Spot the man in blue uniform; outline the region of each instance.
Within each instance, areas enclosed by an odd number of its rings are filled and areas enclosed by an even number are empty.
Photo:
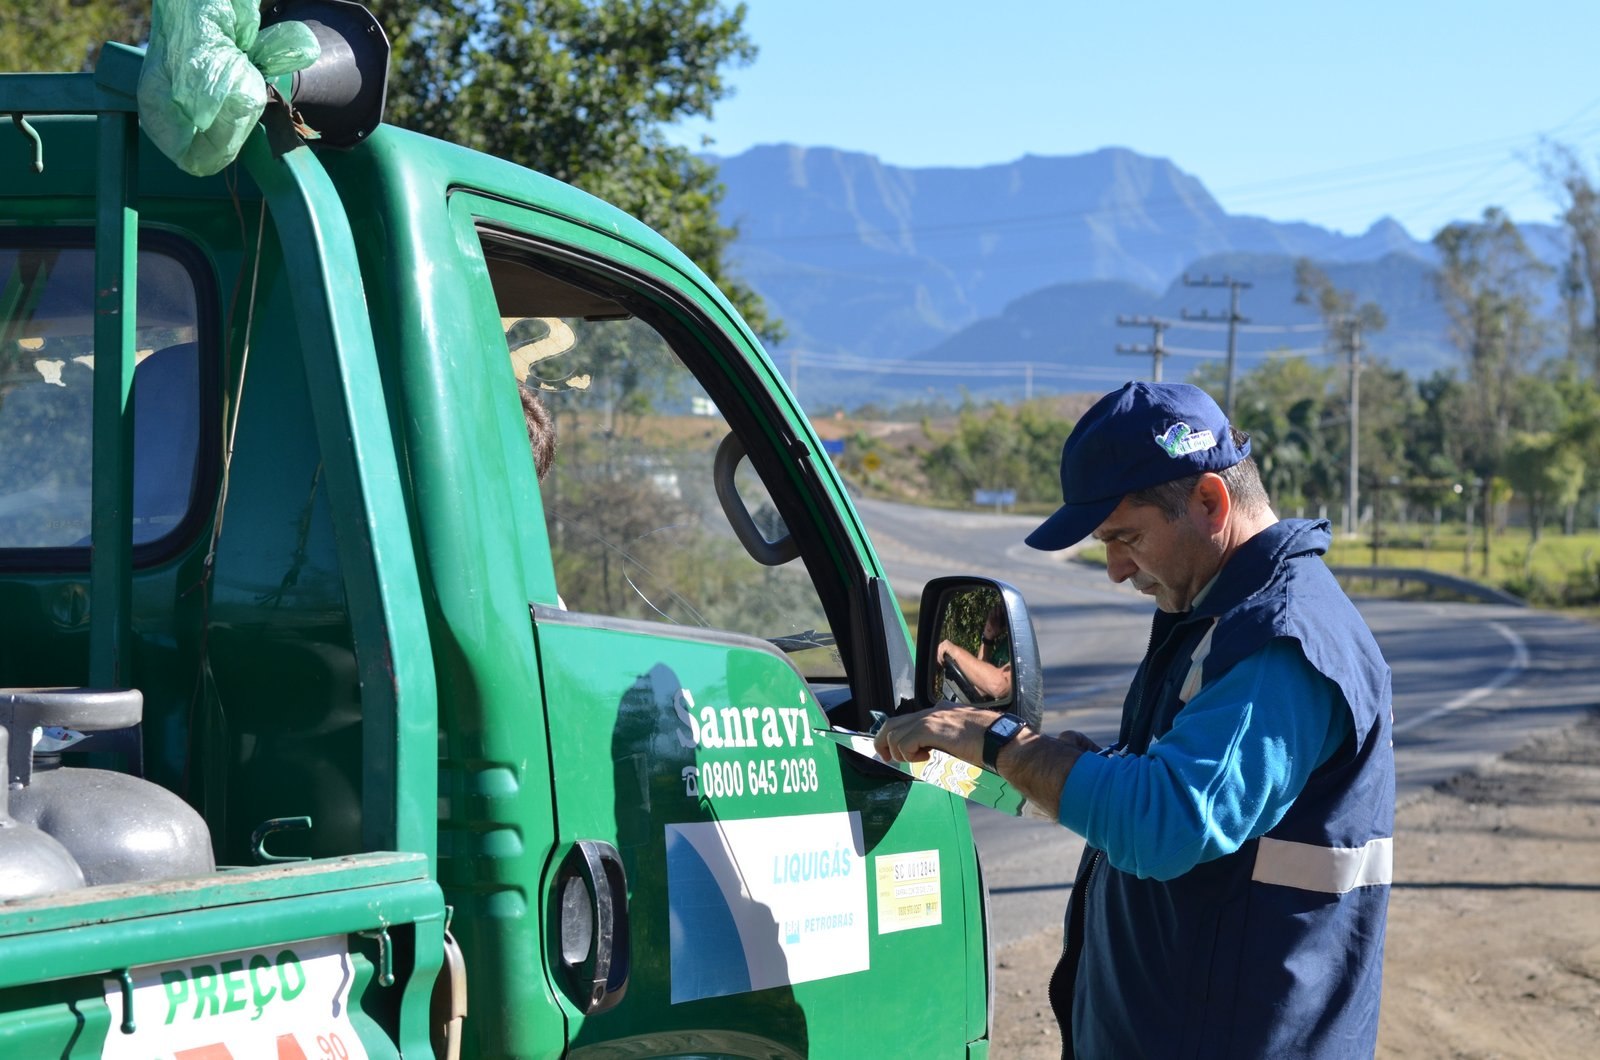
[[[1057,551],[1091,535],[1106,547],[1108,575],[1155,598],[1150,645],[1126,696],[1118,741],[1103,749],[1078,732],[1046,737],[991,711],[949,707],[890,719],[877,738],[879,753],[888,760],[921,760],[932,747],[988,766],[1088,841],[1067,911],[1065,947],[1049,988],[1068,1057],[1349,1058],[1375,1053],[1392,848],[1394,785],[1389,670],[1367,628],[1320,559],[1331,539],[1326,521],[1278,520],[1271,511],[1243,436],[1203,391],[1183,384],[1131,383],[1099,400],[1069,434],[1062,457],[1063,506],[1026,539],[1033,547]]]

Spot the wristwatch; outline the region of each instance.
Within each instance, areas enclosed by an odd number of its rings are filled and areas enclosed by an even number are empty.
[[[991,771],[997,772],[997,758],[1001,749],[1010,742],[1023,730],[1025,723],[1021,717],[1008,713],[1000,715],[985,731],[982,756],[984,767]]]

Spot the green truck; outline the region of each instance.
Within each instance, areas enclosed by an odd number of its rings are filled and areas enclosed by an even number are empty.
[[[388,126],[356,121],[346,150],[308,144],[288,105],[270,105],[233,165],[210,177],[184,173],[143,136],[136,96],[145,53],[108,44],[93,74],[0,74],[0,331],[0,762],[0,1057],[146,1058],[986,1056],[991,1002],[983,885],[962,798],[854,753],[831,736],[933,698],[947,676],[914,667],[912,639],[839,475],[753,333],[697,268],[657,234],[600,200],[516,165]],[[998,599],[1015,630],[1013,706],[1037,712],[1037,667],[1024,607],[1009,586],[943,581],[923,600],[922,648]],[[542,404],[560,444],[542,482],[531,454],[527,400]]]

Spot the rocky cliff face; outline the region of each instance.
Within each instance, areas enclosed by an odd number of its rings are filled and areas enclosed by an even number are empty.
[[[1387,217],[1357,236],[1310,225],[1228,214],[1199,181],[1169,161],[1116,147],[1069,157],[1027,156],[1007,164],[970,168],[911,168],[889,165],[868,154],[778,144],[717,160],[727,191],[722,216],[741,230],[732,255],[739,271],[785,321],[789,332],[781,357],[820,359],[808,378],[808,401],[830,401],[871,386],[879,399],[967,389],[977,395],[1103,389],[1103,384],[1150,372],[1150,360],[1117,355],[1115,345],[1149,343],[1150,333],[1117,326],[1119,314],[1180,318],[1183,310],[1226,313],[1228,292],[1184,287],[1184,274],[1248,280],[1240,308],[1253,326],[1237,336],[1242,370],[1267,352],[1318,347],[1323,338],[1305,329],[1317,316],[1294,301],[1294,260],[1305,256],[1319,263],[1338,286],[1382,306],[1390,324],[1370,339],[1370,354],[1418,376],[1458,364],[1435,293],[1432,248]],[[1226,334],[1179,325],[1165,335],[1167,346],[1222,353]],[[1546,259],[1561,259],[1566,245],[1555,227],[1525,226],[1530,246]],[[1012,366],[966,376],[951,373],[950,364],[981,361]],[[1183,378],[1198,362],[1193,354],[1168,361],[1167,378]],[[864,375],[849,368],[859,360],[900,364]],[[909,364],[945,366],[920,376]]]

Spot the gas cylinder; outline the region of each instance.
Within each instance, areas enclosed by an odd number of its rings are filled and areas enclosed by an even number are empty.
[[[84,886],[84,877],[74,858],[60,842],[34,827],[16,820],[8,814],[9,785],[0,779],[0,902],[59,893]],[[9,733],[0,727],[0,762],[5,762],[8,751]]]
[[[7,758],[11,815],[20,823],[33,826],[66,847],[88,885],[154,881],[215,872],[214,858],[207,826],[198,813],[174,793],[135,776],[104,769],[71,768],[60,765],[59,749],[83,738],[83,733],[111,732],[138,724],[142,715],[143,695],[136,689],[0,688],[0,724],[9,730],[12,741],[29,741],[20,747],[14,743]],[[36,728],[42,735],[55,729],[56,735],[38,744],[33,743]]]
[[[31,824],[63,845],[76,861],[87,884],[143,882],[213,873],[216,869],[208,830],[200,815],[179,797],[151,782],[110,770],[63,767],[51,764],[45,756],[37,756],[29,785],[11,792],[12,813],[19,822]]]

